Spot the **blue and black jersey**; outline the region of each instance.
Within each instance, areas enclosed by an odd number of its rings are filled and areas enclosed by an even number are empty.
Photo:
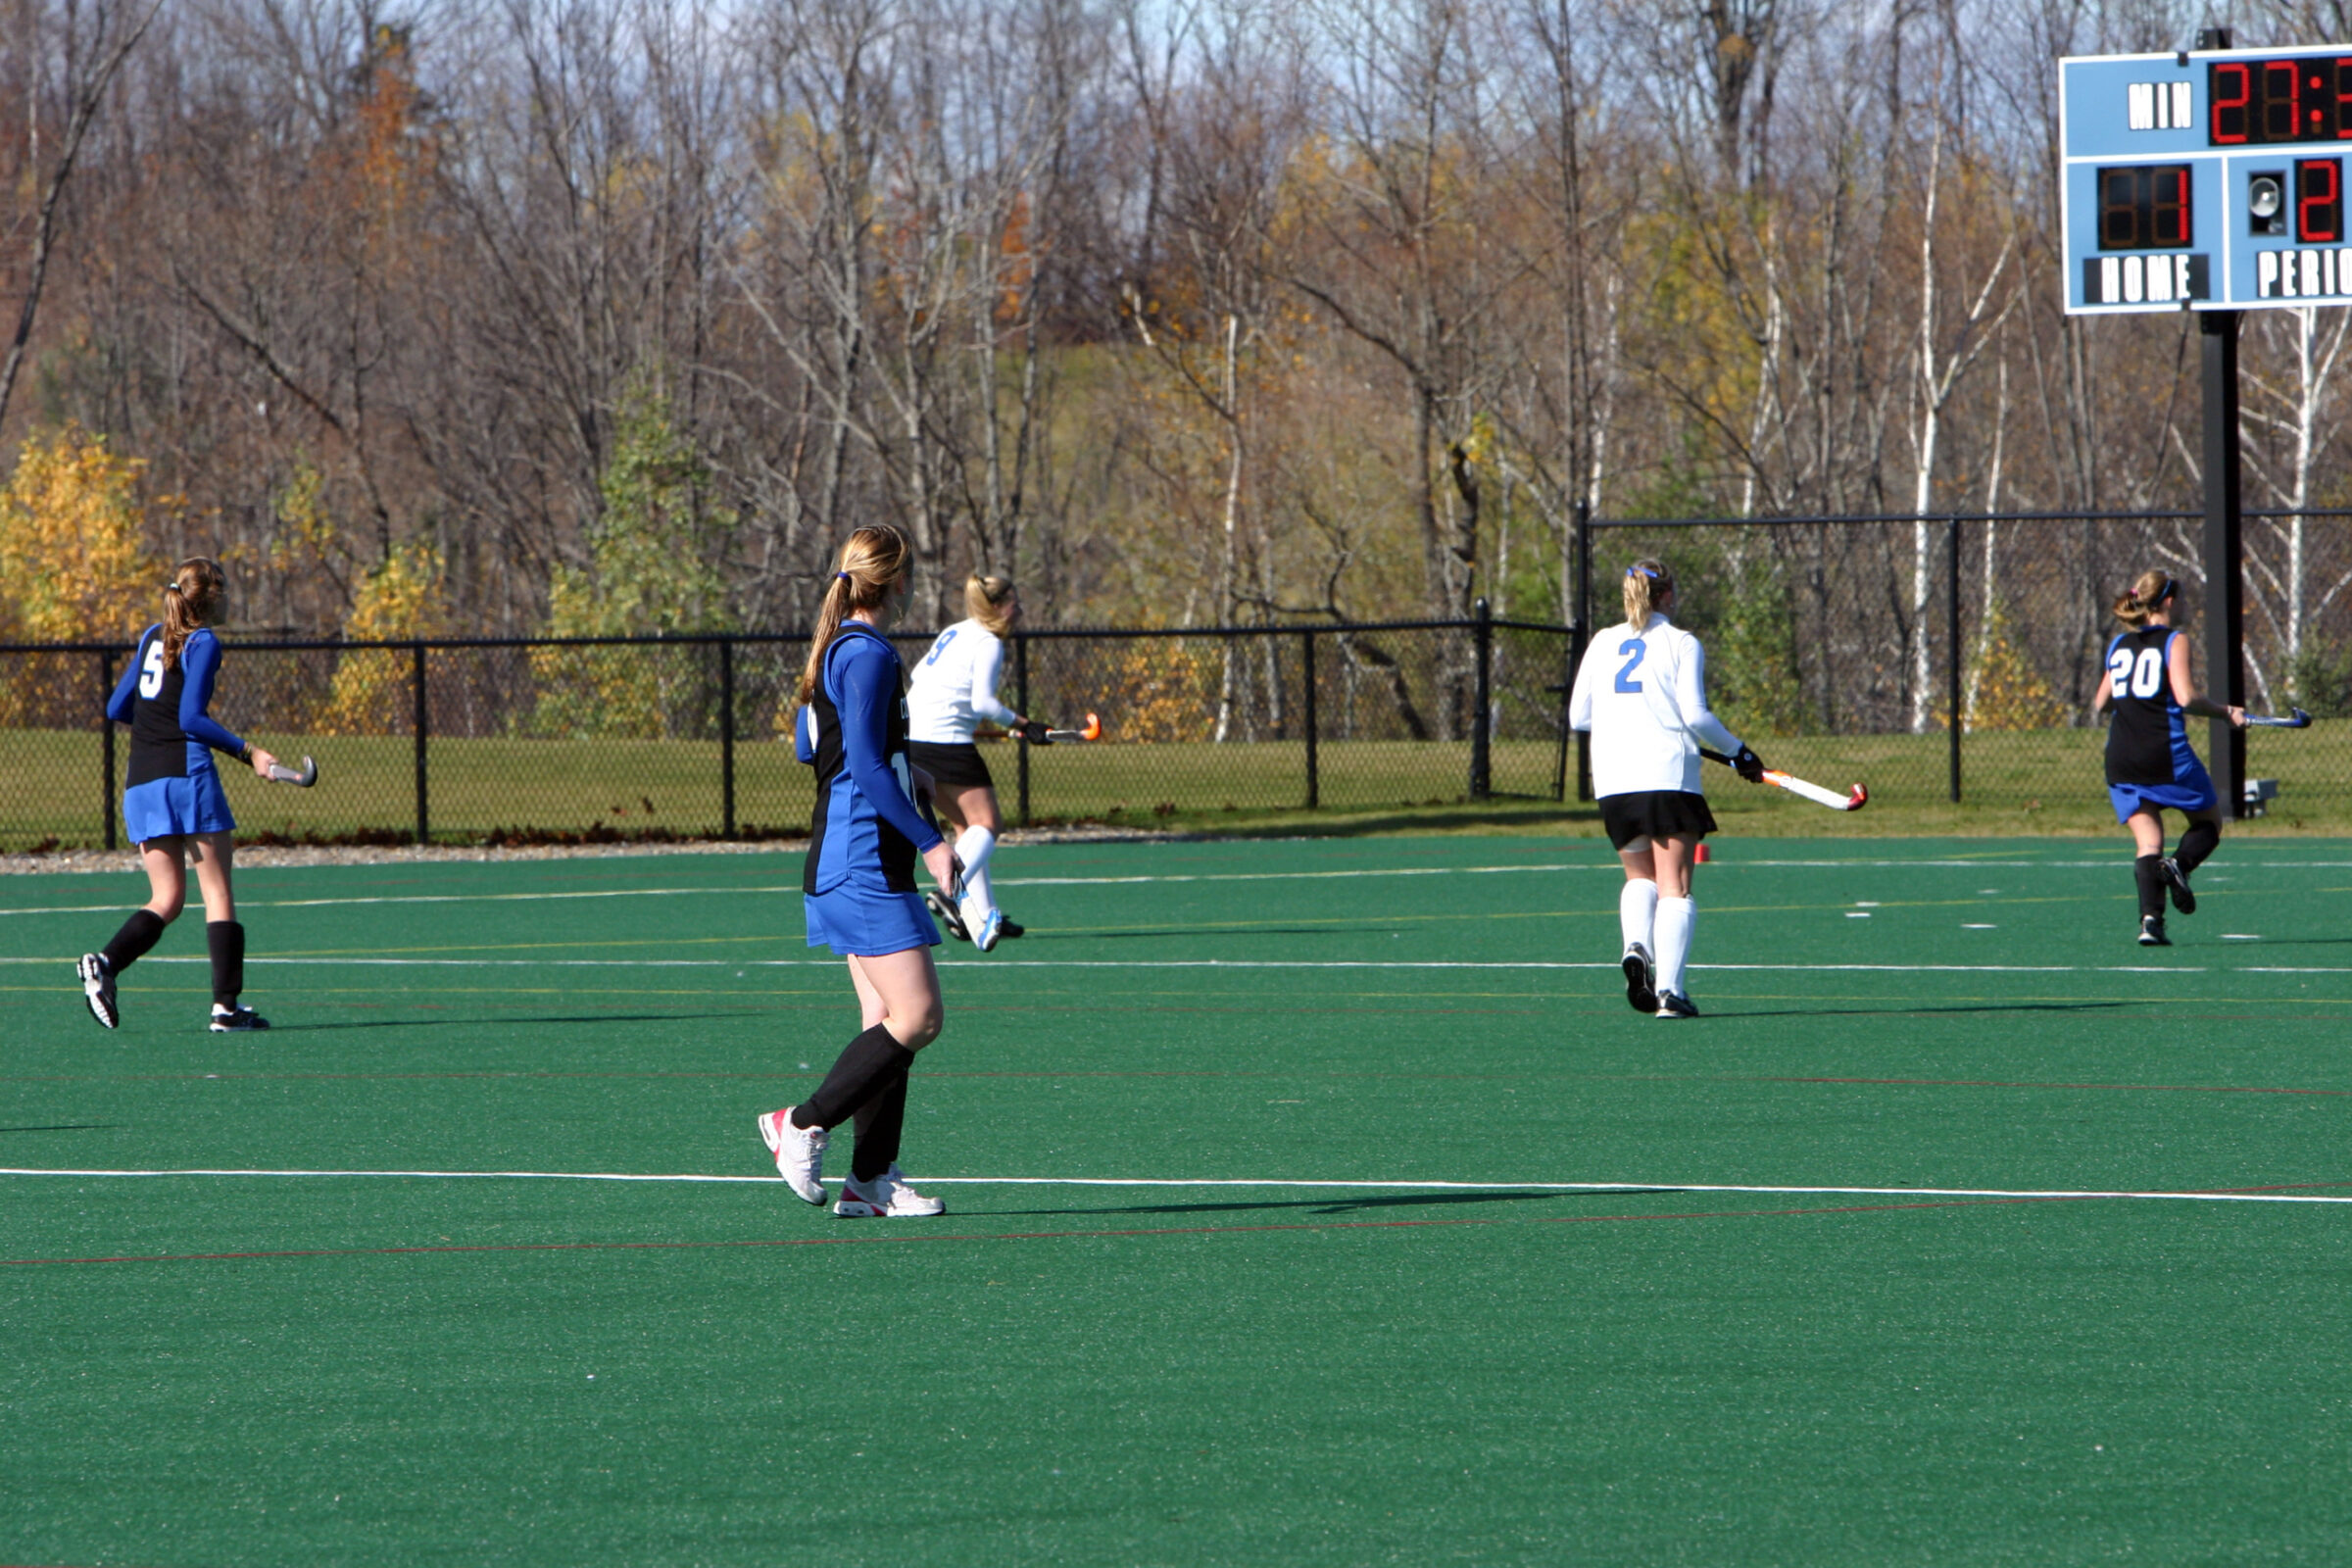
[[[142,634],[133,662],[108,700],[107,717],[131,726],[126,788],[165,778],[183,778],[213,770],[212,751],[242,755],[246,743],[208,715],[220,660],[220,644],[210,629],[200,627],[185,640],[177,659],[167,664],[162,625],[158,622]]]
[[[2112,718],[2104,755],[2108,785],[2167,785],[2196,779],[2203,771],[2186,735],[2185,713],[2173,689],[2168,665],[2172,640],[2181,634],[2174,628],[2154,625],[2117,635],[2108,646],[2106,662]]]
[[[907,751],[907,720],[903,661],[888,639],[861,621],[846,621],[824,653],[817,690],[795,725],[798,756],[816,769],[816,799],[804,878],[805,893],[821,895],[848,881],[877,891],[914,893],[916,858],[943,840],[913,805]]]

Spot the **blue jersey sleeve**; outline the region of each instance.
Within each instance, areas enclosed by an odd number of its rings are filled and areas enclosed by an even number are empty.
[[[232,756],[243,754],[245,743],[209,716],[208,710],[218,673],[220,654],[219,640],[208,630],[201,629],[191,635],[181,650],[183,680],[178,726],[188,738]]]
[[[128,724],[134,716],[136,692],[148,645],[160,628],[150,627],[134,649],[129,663],[107,702],[105,711],[108,718],[115,722]]]
[[[843,650],[833,667],[838,688],[836,705],[842,731],[845,768],[879,817],[912,842],[918,853],[924,853],[943,842],[941,834],[922,817],[890,765],[886,751],[890,706],[901,701],[896,661],[869,639],[860,636]]]

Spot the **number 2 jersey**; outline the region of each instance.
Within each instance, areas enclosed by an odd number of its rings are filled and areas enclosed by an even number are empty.
[[[1654,612],[1640,634],[1625,622],[1600,631],[1588,649],[1576,675],[1571,698],[1571,727],[1592,733],[1592,767],[1595,797],[1658,791],[1702,794],[1700,744],[1734,755],[1741,745],[1709,710],[1704,693],[1704,654],[1698,639]]]
[[[2185,732],[2185,714],[2175,694],[2169,672],[2171,642],[2181,633],[2170,626],[2150,626],[2117,635],[2108,646],[2106,663],[2113,719],[2104,752],[2108,785],[2163,785],[2193,782],[2202,770]]]

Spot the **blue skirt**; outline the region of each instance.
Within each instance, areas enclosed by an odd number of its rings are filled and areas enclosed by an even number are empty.
[[[214,768],[195,769],[187,776],[156,779],[127,788],[122,801],[123,825],[127,836],[133,844],[159,838],[196,834],[233,832],[235,824],[221,781]]]
[[[864,888],[854,882],[845,882],[824,893],[804,896],[808,947],[824,946],[841,956],[877,956],[939,944],[942,940],[920,895]]]
[[[2130,817],[2142,809],[2169,808],[2190,813],[2214,810],[2219,805],[2218,793],[2204,765],[2192,760],[2189,769],[2175,768],[2179,776],[2173,784],[2110,784],[2110,797],[2119,824],[2128,824]]]

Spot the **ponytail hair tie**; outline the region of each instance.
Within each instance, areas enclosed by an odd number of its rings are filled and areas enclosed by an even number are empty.
[[[846,582],[852,581],[852,574],[847,571],[837,571],[836,575],[839,580]]]
[[[178,592],[182,591],[177,583],[174,579],[173,581],[169,581],[163,585],[163,591],[167,593]]]

